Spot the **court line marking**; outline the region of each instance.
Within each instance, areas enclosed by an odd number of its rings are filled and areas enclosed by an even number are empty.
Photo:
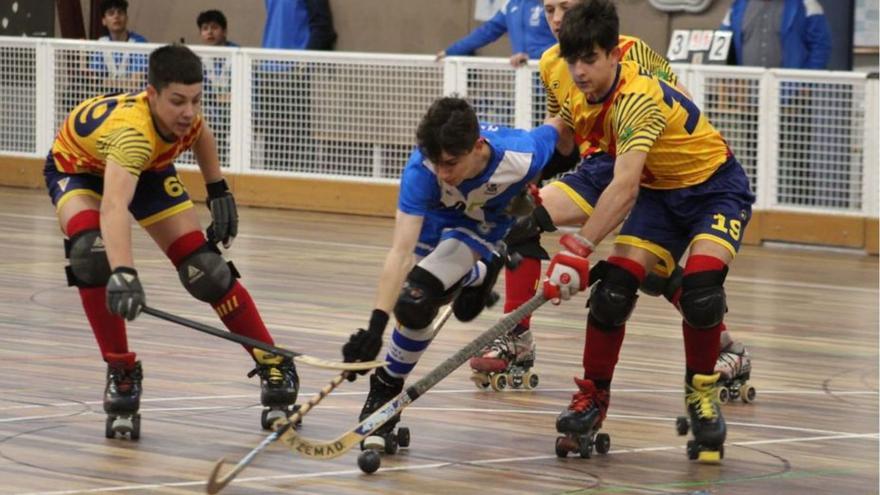
[[[489,465],[503,463],[556,459],[557,455],[536,455],[532,456],[511,457],[477,460],[471,461],[454,461],[380,468],[378,472],[414,471],[442,468],[448,466]],[[189,481],[154,484],[134,484],[105,487],[91,489],[42,492],[32,492],[22,495],[69,495],[169,488],[203,486],[205,481]],[[233,480],[231,484],[262,483],[269,481],[317,478],[350,475],[362,475],[360,469],[349,469],[307,473],[278,475],[240,478]],[[803,438],[762,440],[726,443],[725,447],[826,441],[859,439],[868,438],[875,439],[880,438],[880,434],[857,434],[827,435]],[[640,448],[612,450],[605,455],[616,455],[649,452],[683,450],[685,446],[656,446]]]
[[[790,281],[732,276],[728,276],[726,280],[742,283],[749,283],[773,286],[818,289],[822,290],[830,288],[836,291],[846,291],[873,294],[879,293],[877,288],[866,288]],[[388,248],[387,246],[367,245],[330,241],[318,241],[282,236],[272,236],[249,234],[240,234],[237,238],[246,239],[270,241],[341,247],[351,249],[357,249],[361,250],[368,249],[385,252]],[[0,216],[43,220],[55,223],[57,219],[52,216],[5,213],[0,213]]]

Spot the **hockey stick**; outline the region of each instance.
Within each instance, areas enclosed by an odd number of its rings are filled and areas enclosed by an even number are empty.
[[[300,437],[294,429],[289,429],[281,435],[281,440],[292,450],[310,458],[330,459],[340,456],[352,448],[404,409],[496,338],[512,330],[517,323],[547,301],[541,291],[528,301],[498,322],[419,380],[358,424],[355,428],[330,441],[318,441]]]
[[[348,371],[357,371],[374,369],[386,365],[384,361],[355,362],[349,363],[327,360],[278,347],[263,342],[246,336],[240,335],[172,314],[145,305],[143,312],[158,318],[185,326],[198,331],[255,348],[278,355],[288,357],[298,362],[320,368]]]
[[[275,422],[276,430],[265,438],[261,443],[246,455],[227,473],[219,478],[219,472],[225,462],[225,458],[219,459],[212,470],[206,485],[206,492],[210,494],[216,494],[224,488],[242,471],[252,462],[255,457],[280,437],[295,424],[310,410],[328,395],[346,379],[348,371],[344,371],[335,377],[305,404],[286,420],[280,419]],[[452,307],[448,306],[434,325],[433,334],[437,334],[452,314]]]

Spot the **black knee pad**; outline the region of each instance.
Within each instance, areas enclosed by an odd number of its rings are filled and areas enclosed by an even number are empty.
[[[185,258],[178,268],[178,272],[180,280],[185,289],[198,300],[213,304],[219,301],[233,286],[235,279],[240,277],[231,262],[226,262],[218,252],[206,244]]]
[[[99,229],[81,231],[69,240],[65,240],[65,253],[70,263],[65,269],[69,286],[75,286],[83,288],[90,287],[101,287],[106,285],[111,275],[111,270]]]
[[[640,290],[644,293],[651,296],[662,296],[671,301],[676,291],[681,287],[683,270],[680,266],[676,265],[672,273],[669,277],[663,277],[653,272],[649,273],[640,286]]]
[[[639,285],[638,279],[630,272],[613,264],[606,263],[597,284],[593,288],[588,302],[589,316],[597,325],[601,329],[607,331],[615,330],[626,322],[631,315],[638,297],[637,292]]]
[[[504,255],[494,254],[491,261],[486,264],[487,270],[483,282],[477,286],[471,286],[462,288],[453,302],[453,313],[458,320],[464,322],[472,321],[487,307],[492,305],[497,299],[497,295],[493,295],[493,289],[497,281],[498,276],[501,270],[504,266]]]
[[[721,323],[727,310],[726,297],[723,285],[728,270],[727,266],[723,270],[699,272],[682,277],[682,292],[679,301],[680,310],[685,321],[696,329],[712,329]]]
[[[454,288],[444,290],[443,283],[429,271],[419,266],[415,266],[409,273],[393,310],[397,321],[404,327],[414,330],[427,328],[438,314],[439,308],[449,302],[454,294]]]

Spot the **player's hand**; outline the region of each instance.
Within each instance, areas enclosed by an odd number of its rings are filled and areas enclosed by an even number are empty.
[[[120,266],[114,269],[108,282],[106,289],[106,297],[108,310],[113,314],[123,317],[130,321],[134,320],[142,310],[145,304],[145,293],[139,281],[137,271],[129,267]]]
[[[556,254],[552,259],[547,271],[547,277],[544,282],[543,289],[543,296],[554,304],[558,304],[563,300],[567,300],[577,293],[586,289],[589,284],[589,262],[587,258],[592,252],[594,248],[591,243],[582,237],[571,234],[566,234],[561,238],[560,243],[565,249]]]
[[[517,53],[511,56],[509,60],[511,67],[517,68],[524,65],[528,63],[529,58],[528,54],[520,52],[522,53]]]
[[[362,362],[375,360],[382,346],[383,334],[389,318],[389,314],[376,308],[373,312],[367,329],[360,328],[350,336],[349,341],[342,347],[343,360],[346,362]],[[349,372],[346,377],[350,381],[354,381],[357,375],[353,372]],[[363,370],[355,372],[359,374],[366,374],[369,370]]]
[[[206,184],[208,195],[208,207],[211,213],[212,221],[207,230],[209,240],[213,245],[221,241],[226,250],[230,247],[237,234],[238,217],[236,204],[233,196],[229,190],[225,180],[222,179],[217,182]]]

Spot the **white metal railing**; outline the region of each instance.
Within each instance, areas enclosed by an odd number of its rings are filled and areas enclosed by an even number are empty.
[[[482,119],[497,124],[529,128],[542,122],[545,110],[544,93],[534,61],[522,69],[512,69],[506,59],[451,57],[437,63],[432,56],[193,47],[205,62],[205,116],[217,135],[222,167],[237,173],[319,177],[386,182],[396,182],[413,145],[415,127],[430,102],[439,95],[456,93],[470,99]],[[740,67],[675,65],[681,79],[712,123],[720,130],[747,171],[758,198],[756,209],[802,211],[878,217],[878,142],[880,138],[878,81],[859,73],[820,71],[770,70]],[[44,157],[62,120],[77,102],[100,93],[116,90],[137,91],[144,86],[147,54],[159,45],[0,37],[0,153],[6,155]],[[178,160],[183,166],[193,165],[190,153]]]

